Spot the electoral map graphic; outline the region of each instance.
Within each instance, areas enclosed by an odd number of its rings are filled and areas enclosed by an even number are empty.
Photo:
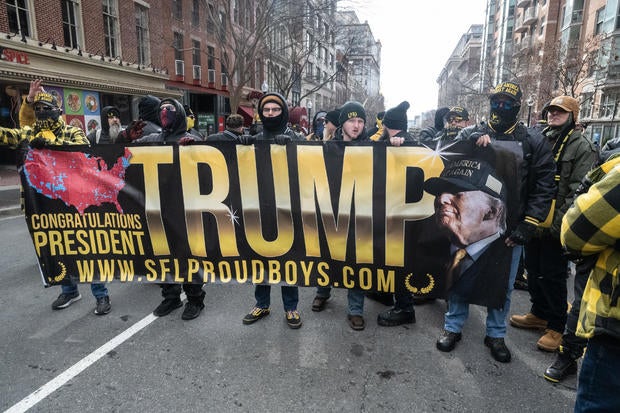
[[[113,203],[119,213],[124,212],[118,200],[118,195],[125,185],[125,172],[131,157],[131,152],[125,147],[124,155],[118,158],[114,165],[109,169],[104,159],[79,152],[68,152],[45,150],[29,150],[24,166],[24,173],[29,185],[39,193],[49,198],[62,200],[67,206],[74,206],[81,215],[89,206],[99,206],[105,203]]]

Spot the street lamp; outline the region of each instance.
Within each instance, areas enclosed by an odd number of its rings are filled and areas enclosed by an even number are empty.
[[[261,86],[261,90],[263,93],[267,93],[269,89],[269,87],[266,81],[263,81],[262,85]]]
[[[527,126],[528,127],[530,127],[531,115],[532,108],[534,104],[534,100],[532,96],[530,95],[527,100],[526,103],[528,107]]]
[[[311,100],[309,99],[306,100],[306,104],[308,115],[308,123],[310,124],[312,119],[311,114],[313,106],[313,104]]]

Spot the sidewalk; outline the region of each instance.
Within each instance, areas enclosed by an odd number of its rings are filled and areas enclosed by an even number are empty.
[[[22,213],[19,200],[20,182],[18,173],[15,166],[7,165],[0,165],[0,216],[8,216],[17,215]]]

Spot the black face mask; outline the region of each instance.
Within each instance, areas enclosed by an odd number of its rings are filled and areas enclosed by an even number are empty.
[[[44,110],[35,110],[35,117],[36,121],[48,121],[57,122],[59,118],[60,114],[60,109],[57,108],[45,107]]]
[[[264,129],[268,130],[269,131],[280,131],[281,128],[282,130],[283,122],[283,113],[280,113],[280,115],[273,117],[268,117],[264,116],[262,120]]]
[[[520,104],[515,101],[509,101],[501,106],[497,101],[491,100],[491,107],[489,121],[489,125],[496,131],[502,133],[506,131],[516,124],[518,120],[518,114],[520,110]]]

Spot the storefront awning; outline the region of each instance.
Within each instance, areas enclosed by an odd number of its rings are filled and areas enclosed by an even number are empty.
[[[244,120],[244,124],[248,126],[252,124],[254,116],[254,112],[252,107],[243,106],[239,106],[237,112],[239,114],[243,116]]]

